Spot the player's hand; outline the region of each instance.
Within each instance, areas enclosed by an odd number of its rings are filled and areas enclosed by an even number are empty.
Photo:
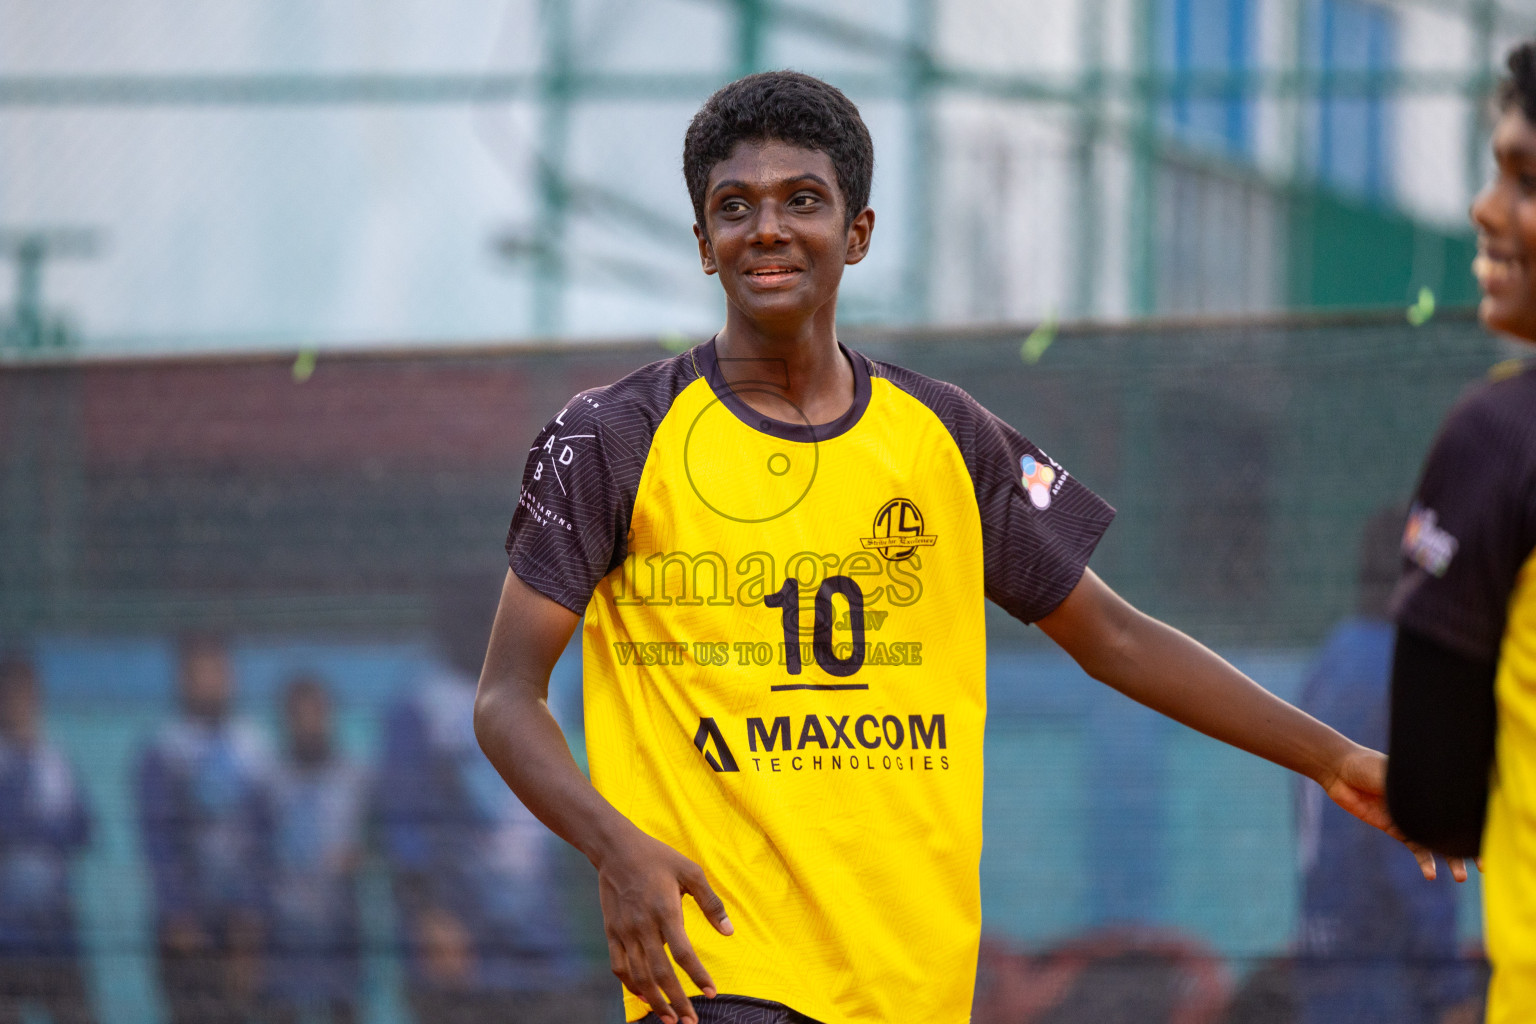
[[[1357,745],[1353,752],[1343,760],[1332,780],[1319,780],[1330,798],[1338,805],[1358,818],[1403,842],[1414,855],[1425,878],[1430,881],[1436,878],[1437,872],[1434,854],[1428,849],[1408,840],[1392,821],[1387,809],[1385,796],[1387,759],[1383,754]],[[1458,882],[1467,881],[1468,873],[1465,861],[1460,858],[1446,858],[1453,877]]]
[[[697,1024],[698,1017],[667,957],[667,951],[708,998],[715,997],[715,985],[696,954],[685,932],[681,901],[682,894],[690,894],[716,929],[725,936],[734,933],[723,903],[709,885],[700,866],[667,845],[635,829],[619,842],[597,864],[600,900],[613,972],[627,989],[648,1003],[665,1024]]]

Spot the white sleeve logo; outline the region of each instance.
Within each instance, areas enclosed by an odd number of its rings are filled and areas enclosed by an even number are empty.
[[[565,428],[564,418],[570,410],[569,406],[554,419],[542,444],[537,444],[528,451],[539,453],[532,478],[536,482],[543,480],[547,468],[557,483],[563,495],[569,494],[565,479],[560,471],[562,467],[571,467],[576,457],[576,452],[571,443],[595,439],[596,433],[583,433],[561,434],[561,430]],[[599,403],[581,395],[577,400],[585,402],[595,409]]]

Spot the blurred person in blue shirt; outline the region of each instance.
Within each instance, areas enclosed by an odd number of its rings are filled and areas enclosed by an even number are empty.
[[[19,1022],[28,1005],[44,1010],[54,1024],[85,1024],[93,1019],[80,962],[80,947],[70,890],[71,862],[89,840],[91,824],[89,811],[70,765],[41,735],[39,686],[32,663],[16,654],[0,658],[0,1023]]]
[[[276,855],[271,899],[271,955],[267,980],[272,1024],[292,1024],[302,1018],[350,1024],[356,1020],[361,977],[360,958],[361,931],[355,879],[363,854],[369,776],[363,767],[337,751],[333,733],[331,698],[321,681],[311,675],[292,678],[284,692],[285,751],[274,770],[271,783]]]
[[[237,1024],[255,1014],[267,928],[267,868],[271,863],[270,756],[257,729],[233,716],[234,679],[226,647],[217,637],[194,636],[180,642],[177,678],[181,713],[158,730],[142,754],[137,776],[141,839],[153,885],[161,986],[173,1024]]]
[[[1449,876],[1426,883],[1415,860],[1391,837],[1367,826],[1301,787],[1298,802],[1298,825],[1303,883],[1296,985],[1303,1024],[1437,1024],[1481,1020],[1479,994],[1484,986],[1480,963],[1464,961],[1457,946],[1457,890]],[[1388,698],[1394,637],[1387,606],[1400,569],[1400,543],[1407,514],[1406,506],[1381,509],[1366,524],[1360,548],[1357,614],[1339,624],[1324,645],[1307,678],[1299,706],[1360,744],[1384,750],[1388,736]]]
[[[467,1024],[597,1020],[601,1017],[604,989],[595,989],[573,945],[558,882],[553,838],[511,792],[481,752],[472,728],[475,693],[499,593],[499,577],[457,581],[438,596],[434,617],[439,659],[388,712],[378,783],[381,825],[408,956],[406,994],[419,1024]]]

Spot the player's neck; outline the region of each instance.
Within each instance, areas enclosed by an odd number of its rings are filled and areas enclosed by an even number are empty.
[[[814,424],[830,423],[845,413],[855,400],[854,372],[837,344],[834,315],[814,315],[789,324],[758,324],[729,308],[726,325],[716,337],[716,353],[722,375],[745,403],[766,416],[790,422],[804,421]],[[765,390],[761,385],[766,378],[775,380],[775,388]],[[772,361],[774,370],[765,374],[762,361]],[[736,382],[750,382],[752,386],[735,389]]]

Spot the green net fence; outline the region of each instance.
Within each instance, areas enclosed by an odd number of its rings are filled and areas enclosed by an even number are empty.
[[[218,963],[234,917],[206,928],[207,949],[191,958],[168,955],[162,897],[176,843],[238,843],[209,807],[234,805],[247,782],[238,749],[189,791],[154,794],[145,752],[197,745],[177,729],[177,678],[218,637],[237,715],[274,764],[293,746],[295,678],[319,683],[349,774],[319,796],[292,781],[268,824],[277,863],[331,865],[329,896],[255,893],[251,906],[338,904],[329,939],[284,946],[270,930],[253,948],[266,967],[250,988],[257,1013],[286,984],[301,1020],[334,997],[380,1023],[432,1016],[422,993],[433,950],[417,920],[433,869],[428,847],[459,844],[454,871],[475,859],[472,841],[426,793],[436,768],[400,775],[413,699],[432,674],[432,597],[446,580],[503,569],[502,544],[528,442],[571,395],[668,353],[657,344],[15,364],[0,368],[0,640],[34,666],[43,732],[59,756],[54,810],[80,803],[91,828],[33,842],[34,819],[0,786],[0,919],[65,876],[75,919],[56,954],[79,965],[84,994],[98,1020],[130,1022],[188,1013],[186,964]],[[1301,700],[1340,623],[1359,623],[1361,547],[1374,514],[1407,498],[1433,431],[1460,391],[1507,354],[1467,314],[1444,314],[1415,329],[1397,315],[978,332],[871,332],[843,339],[864,352],[961,385],[1113,503],[1120,513],[1092,563],[1103,578],[1141,608],[1194,634],[1284,697]],[[1036,633],[991,609],[983,957],[976,1021],[1301,1020],[1309,999],[1417,999],[1415,1013],[1476,991],[1476,892],[1378,898],[1386,933],[1427,929],[1444,941],[1402,956],[1309,934],[1309,866],[1342,850],[1287,774],[1164,721],[1094,684]],[[553,843],[538,854],[551,882],[559,959],[572,992],[595,994],[568,1018],[618,1019],[588,866]],[[1370,853],[1331,865],[1339,892],[1359,894],[1412,866]],[[581,752],[579,653],[570,651],[555,674],[551,702]],[[213,823],[175,833],[146,806],[182,798]],[[419,781],[434,817],[425,825],[400,807],[399,779]],[[25,933],[0,923],[0,965],[22,963]],[[1365,720],[1344,700],[1340,728]],[[1354,703],[1379,708],[1380,691],[1365,690]]]

